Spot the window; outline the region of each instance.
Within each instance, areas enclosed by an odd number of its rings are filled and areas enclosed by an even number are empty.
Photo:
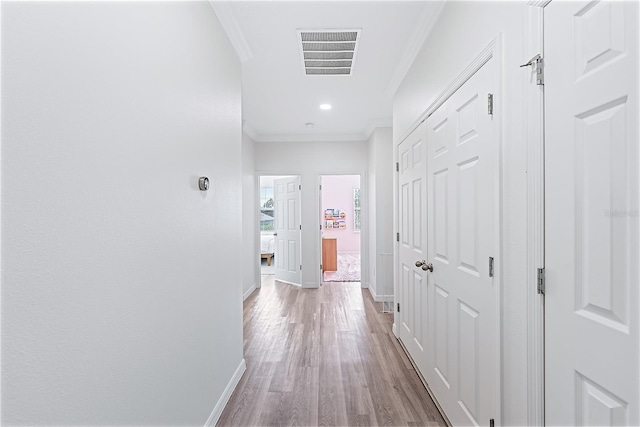
[[[354,231],[359,232],[361,229],[361,209],[360,188],[355,188],[354,191],[354,198],[353,196],[354,202]]]
[[[274,229],[274,194],[272,187],[260,187],[260,198],[259,202],[260,204],[260,229],[268,231]]]

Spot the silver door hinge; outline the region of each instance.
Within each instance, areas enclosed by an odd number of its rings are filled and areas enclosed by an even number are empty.
[[[494,419],[490,419],[489,422],[489,427],[493,427],[495,426],[495,422]]]
[[[319,228],[321,232],[322,229],[322,224],[319,224]]]
[[[494,259],[493,257],[489,257],[489,277],[494,277]]]
[[[489,115],[493,115],[493,94],[491,93],[489,93],[487,97],[487,103],[488,113]]]
[[[322,190],[322,185],[319,185],[319,189]]]
[[[544,66],[543,57],[539,54],[537,54],[526,63],[519,66],[522,67],[532,66],[534,71],[536,72],[536,85],[544,85]]]
[[[396,171],[399,172],[399,162],[396,162]]]
[[[537,271],[537,293],[540,294],[544,295],[546,290],[545,269],[546,268],[538,268]]]
[[[322,264],[320,264],[320,269],[322,272]]]
[[[398,243],[400,240],[400,233],[398,233],[400,232],[396,233],[396,239]]]
[[[400,305],[401,304],[397,303],[397,312],[400,312]]]
[[[300,230],[302,229],[301,225],[299,226]]]
[[[300,265],[300,270],[302,270],[302,265]]]

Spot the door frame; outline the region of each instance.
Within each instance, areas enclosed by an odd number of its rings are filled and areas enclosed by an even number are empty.
[[[537,85],[532,67],[522,67],[525,77],[523,81],[524,121],[525,130],[524,135],[528,158],[527,189],[528,216],[527,223],[527,338],[529,360],[527,364],[527,403],[528,401],[527,418],[529,425],[545,425],[545,410],[544,406],[545,396],[544,369],[545,350],[544,345],[544,295],[537,292],[537,269],[545,267],[544,260],[544,196],[544,85]],[[522,65],[538,53],[544,57],[544,8],[552,0],[530,0],[527,4],[525,15],[524,42]]]
[[[393,161],[396,165],[399,160],[397,154],[399,144],[403,141],[423,122],[430,116],[454,93],[489,61],[493,59],[495,63],[495,80],[493,98],[497,111],[494,115],[495,135],[497,141],[499,157],[495,188],[497,192],[495,211],[496,249],[496,263],[494,281],[496,288],[496,350],[495,406],[494,411],[496,425],[501,425],[502,413],[502,380],[503,376],[502,363],[502,323],[503,301],[502,296],[503,274],[503,222],[504,150],[504,125],[503,116],[500,109],[503,104],[503,33],[498,33],[488,44],[464,69],[408,128],[400,134],[399,142],[394,142]],[[399,209],[398,172],[394,176],[393,190],[394,210],[394,231],[399,233]],[[399,270],[399,241],[395,238],[394,247],[394,295],[398,296]],[[398,337],[396,321],[397,310],[396,306],[392,331]],[[419,372],[421,380],[429,391],[429,386]]]
[[[260,223],[260,215],[255,214],[255,221],[256,227],[255,244],[256,258],[258,262],[255,266],[255,273],[258,280],[256,280],[256,289],[260,289],[262,285],[261,262],[261,252],[260,248],[261,244],[260,238],[261,234]],[[285,173],[266,171],[256,171],[255,176],[255,201],[258,202],[258,211],[259,213],[260,187],[261,176],[268,177],[279,178],[293,176],[299,176],[302,183],[302,176],[298,173]],[[302,250],[303,246],[302,241],[302,233],[300,236],[300,251],[301,263],[302,261]],[[275,254],[275,247],[274,252]]]
[[[367,202],[368,199],[367,194],[368,185],[366,180],[367,174],[361,171],[331,172],[325,173],[321,171],[316,174],[316,190],[318,191],[316,201],[316,212],[318,213],[319,229],[316,235],[316,245],[318,257],[316,267],[319,267],[322,263],[322,222],[319,217],[322,213],[322,190],[320,189],[322,176],[359,176],[360,180],[361,214],[360,247],[360,253],[361,263],[360,268],[361,282],[361,288],[368,288],[368,271],[369,261],[368,246],[369,238],[368,221],[367,217],[368,213]],[[317,268],[317,276],[318,287],[322,286],[323,280],[323,271],[319,268]]]

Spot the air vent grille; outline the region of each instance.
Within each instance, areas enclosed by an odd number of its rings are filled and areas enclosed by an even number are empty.
[[[360,29],[356,30],[298,30],[298,43],[300,47],[304,70],[305,75],[352,75],[360,34]]]

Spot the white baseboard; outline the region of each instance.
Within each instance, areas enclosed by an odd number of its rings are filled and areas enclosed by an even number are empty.
[[[246,363],[244,359],[242,360],[226,387],[212,412],[205,424],[205,427],[215,427],[224,409],[237,385],[246,369]]]
[[[392,326],[392,331],[395,337],[398,338],[397,330],[395,321]]]
[[[368,287],[369,291],[372,296],[373,300],[376,302],[393,302],[394,300],[394,295],[378,295],[373,287]]]
[[[256,284],[254,283],[243,295],[243,301],[247,299],[257,288]]]

